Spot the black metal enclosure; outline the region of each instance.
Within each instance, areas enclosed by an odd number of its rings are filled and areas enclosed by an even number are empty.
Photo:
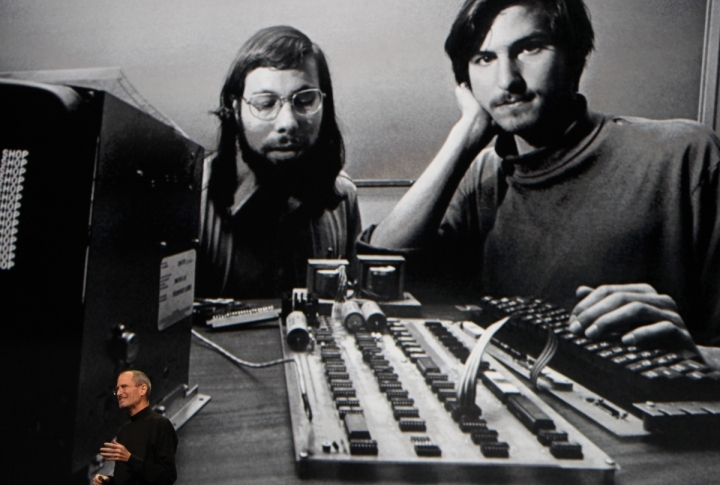
[[[11,464],[10,483],[87,483],[88,469],[103,442],[112,438],[125,417],[111,392],[118,372],[132,367],[145,371],[153,382],[151,405],[188,382],[190,335],[195,253],[197,243],[203,149],[170,127],[105,91],[0,79],[0,302],[2,378],[0,388],[4,419],[2,436],[10,441],[3,462]]]

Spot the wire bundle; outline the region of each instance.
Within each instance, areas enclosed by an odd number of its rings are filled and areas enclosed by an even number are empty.
[[[530,371],[530,381],[535,388],[540,389],[537,382],[542,370],[549,362],[555,354],[558,348],[558,339],[553,329],[548,327],[548,335],[545,347],[541,353],[536,359],[535,362]]]
[[[457,394],[458,404],[463,408],[468,409],[474,407],[476,396],[476,385],[484,351],[494,335],[503,325],[509,321],[510,317],[505,317],[486,328],[471,352],[466,362],[464,371],[460,383]]]

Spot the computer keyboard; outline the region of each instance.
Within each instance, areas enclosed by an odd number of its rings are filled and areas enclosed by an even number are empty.
[[[643,417],[648,428],[653,420],[666,424],[674,419],[667,416],[674,413],[658,410],[667,408],[683,419],[675,419],[682,426],[692,426],[692,422],[703,423],[720,422],[716,401],[720,401],[720,372],[704,364],[702,357],[688,350],[671,350],[623,345],[619,339],[594,341],[570,332],[568,328],[569,312],[539,298],[506,297],[497,299],[486,295],[480,302],[480,310],[473,319],[483,327],[496,320],[509,316],[512,320],[495,336],[494,343],[510,354],[516,354],[518,358],[524,358],[525,354],[538,355],[546,342],[548,332],[554,332],[560,345],[549,366],[566,376],[634,413]],[[673,406],[657,406],[663,402],[673,402]],[[682,412],[683,404],[694,412]],[[703,419],[686,418],[692,414]]]

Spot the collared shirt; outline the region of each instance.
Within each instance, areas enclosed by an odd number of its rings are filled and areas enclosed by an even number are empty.
[[[361,230],[361,222],[355,186],[346,174],[340,173],[335,182],[335,188],[342,198],[337,207],[315,211],[297,199],[278,196],[272,189],[260,186],[250,170],[242,175],[234,197],[234,203],[226,215],[219,213],[213,202],[206,199],[207,183],[203,188],[203,225],[196,294],[205,297],[262,298],[279,297],[283,291],[306,286],[307,259],[314,258],[348,259],[353,267],[356,258],[355,241]],[[207,163],[205,180],[209,180]]]

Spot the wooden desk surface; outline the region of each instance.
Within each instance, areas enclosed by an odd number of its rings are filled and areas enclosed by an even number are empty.
[[[212,400],[179,431],[179,445],[177,459],[179,477],[176,485],[271,484],[290,484],[343,483],[338,481],[300,480],[295,473],[293,443],[283,365],[259,369],[240,368],[193,337],[190,360],[190,382],[199,385],[200,392],[211,395]],[[617,485],[706,484],[720,483],[720,436],[707,440],[689,439],[685,440],[649,438],[643,439],[620,440],[554,401],[550,401],[570,422],[614,459],[621,466],[614,477]],[[280,333],[276,324],[264,324],[258,327],[218,332],[195,328],[201,333],[245,361],[260,362],[281,358]]]

